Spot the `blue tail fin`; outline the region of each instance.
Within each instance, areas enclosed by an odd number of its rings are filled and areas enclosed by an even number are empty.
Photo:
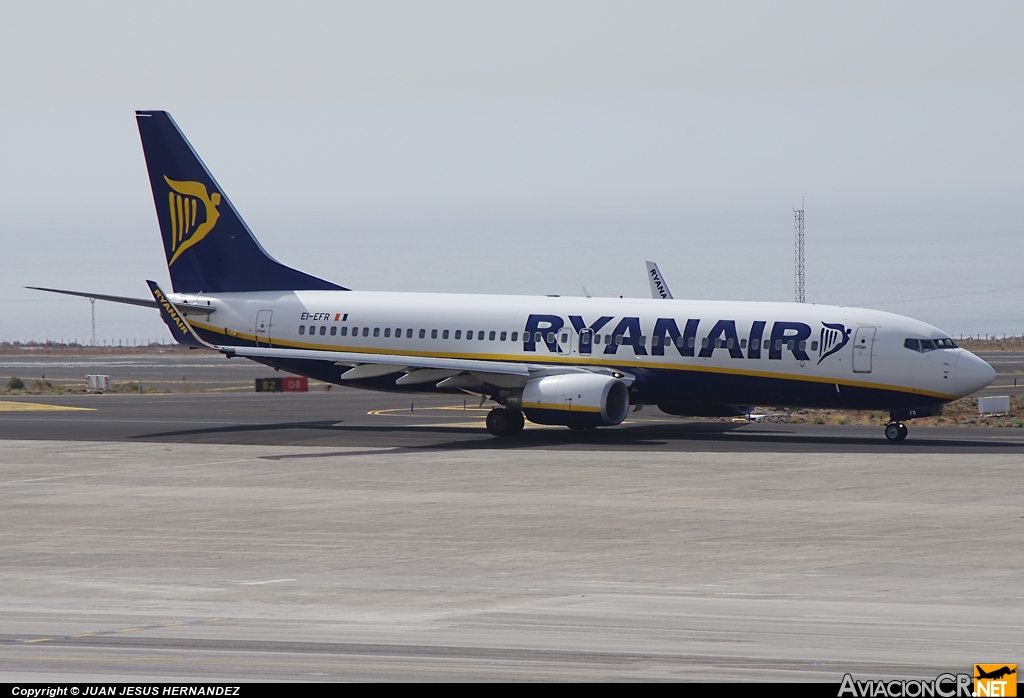
[[[342,287],[283,265],[265,252],[167,112],[159,111],[137,111],[136,115],[155,202],[173,289],[179,293],[305,290],[348,290]]]

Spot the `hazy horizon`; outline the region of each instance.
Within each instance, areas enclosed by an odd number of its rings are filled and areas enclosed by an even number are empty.
[[[174,15],[131,4],[12,6],[0,35],[0,341],[89,337],[89,303],[22,289],[34,285],[143,297],[146,279],[168,280],[132,110],[168,109],[266,249],[285,263],[356,289],[541,294],[648,295],[643,259],[657,260],[677,297],[788,301],[793,298],[792,208],[807,198],[807,301],[875,307],[916,317],[958,334],[1024,333],[1024,281],[1020,281],[1024,139],[1018,121],[1024,105],[1024,48],[1018,40],[1024,8],[1015,3],[862,3],[855,6],[738,2],[709,6],[674,3],[522,3],[508,7],[441,2],[427,8],[406,3],[273,5],[184,3]],[[169,336],[155,312],[97,303],[97,338],[150,339]]]

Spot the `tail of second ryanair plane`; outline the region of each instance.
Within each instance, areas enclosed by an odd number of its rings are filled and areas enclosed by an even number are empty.
[[[180,293],[244,292],[290,290],[347,290],[342,287],[283,265],[265,252],[167,112],[161,111],[137,111],[136,115],[148,170],[173,290]]]

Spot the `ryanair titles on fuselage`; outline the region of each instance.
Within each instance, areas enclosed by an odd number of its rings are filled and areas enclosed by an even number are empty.
[[[849,341],[851,331],[838,323],[822,323],[817,339],[811,340],[815,330],[804,322],[774,321],[768,329],[769,321],[753,321],[749,327],[737,328],[736,320],[718,319],[701,341],[697,341],[698,331],[701,327],[702,319],[688,319],[680,326],[675,318],[657,318],[649,335],[644,333],[639,316],[623,316],[616,322],[614,316],[602,316],[588,324],[581,315],[568,315],[571,326],[580,337],[604,334],[605,342],[592,344],[591,353],[615,356],[621,347],[629,347],[635,355],[664,356],[667,350],[677,352],[680,356],[710,358],[717,349],[735,359],[761,359],[763,351],[769,360],[781,360],[785,351],[801,362],[811,360],[807,350],[818,353],[819,362],[843,348]],[[564,353],[557,337],[566,325],[564,317],[548,314],[530,314],[524,332],[524,351],[537,352],[539,343],[553,353]],[[580,350],[586,352],[586,346],[581,340]]]

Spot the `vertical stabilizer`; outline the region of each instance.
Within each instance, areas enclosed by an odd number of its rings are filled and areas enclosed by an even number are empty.
[[[136,115],[148,170],[173,289],[178,293],[307,290],[347,290],[340,286],[288,267],[271,258],[260,245],[168,113],[163,111],[137,111]]]

